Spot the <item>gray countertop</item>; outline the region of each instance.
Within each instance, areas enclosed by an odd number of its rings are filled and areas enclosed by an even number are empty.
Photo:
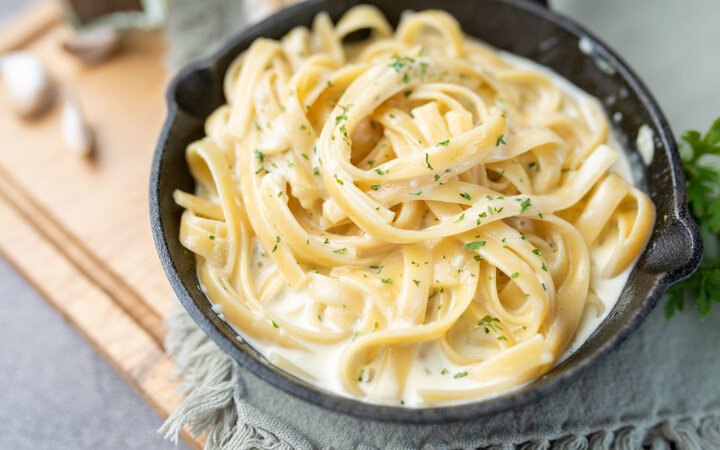
[[[24,280],[4,259],[0,258],[0,367],[0,449],[115,449],[174,448],[173,444],[163,440],[156,432],[163,421],[138,394],[41,295]]]
[[[155,431],[162,421],[143,400],[56,310],[0,256],[0,386],[0,449],[172,448]],[[720,113],[720,85],[716,84],[720,66],[720,5],[716,0],[691,0],[684,2],[665,0],[609,0],[603,1],[551,0],[552,8],[578,21],[616,50],[633,67],[655,95],[677,134],[688,128],[705,130]],[[0,23],[25,4],[28,0],[0,0]],[[689,314],[697,314],[690,308]]]

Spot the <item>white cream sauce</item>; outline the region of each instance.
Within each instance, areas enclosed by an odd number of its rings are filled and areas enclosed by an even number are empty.
[[[646,124],[644,124],[639,128],[636,140],[636,144],[638,151],[642,157],[645,165],[650,165],[654,156],[654,133],[651,127]]]
[[[238,341],[245,340],[273,363],[288,372],[336,394],[350,397],[340,384],[337,372],[337,363],[342,352],[353,336],[334,344],[304,342],[310,351],[289,349],[238,335]],[[421,398],[414,393],[419,389],[450,387],[454,389],[469,389],[483,386],[469,376],[462,376],[464,369],[446,358],[436,342],[419,344],[417,355],[406,381],[402,403],[408,407],[424,407]],[[576,332],[567,349],[558,360],[558,364],[576,351],[593,333],[613,308],[634,265],[613,279],[603,279],[601,275],[603,263],[611,255],[612,247],[608,245],[597,248],[591,256],[592,264],[591,288],[602,304],[601,311],[592,304],[587,304]],[[300,327],[311,327],[309,305],[311,300],[307,290],[295,290],[288,286],[283,286],[278,289],[277,295],[265,304],[269,309]],[[560,88],[583,107],[582,114],[592,116],[602,111],[601,103],[552,71],[531,61],[502,51],[502,57],[515,66],[542,72],[553,80]],[[260,286],[273,269],[272,261],[255,241],[251,269],[254,278]],[[636,184],[628,157],[611,130],[608,137],[608,144],[618,150],[619,158],[610,169],[632,184]],[[359,386],[370,395],[367,400],[374,403],[389,403],[384,397],[383,390],[393,391],[391,386],[376,388],[373,380],[376,374],[368,370],[358,374]],[[220,316],[223,309],[213,308]],[[282,334],[282,326],[278,331]]]

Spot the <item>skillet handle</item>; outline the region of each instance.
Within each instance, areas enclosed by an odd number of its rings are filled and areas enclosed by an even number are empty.
[[[547,9],[549,9],[549,6],[547,0],[526,0],[529,1],[531,3],[533,3],[543,7]]]
[[[703,258],[704,246],[702,235],[698,227],[687,211],[686,209],[684,212],[673,225],[673,235],[671,241],[671,247],[675,249],[674,255],[678,255],[677,267],[667,273],[668,279],[671,284],[681,281],[689,277],[699,266]]]
[[[668,285],[676,283],[690,276],[700,264],[703,254],[703,243],[700,231],[685,207],[681,209],[675,217],[664,219],[659,217],[655,220],[661,221],[657,224],[656,234],[652,237],[644,259],[641,263],[644,269],[650,272],[659,274],[664,273],[664,278]]]

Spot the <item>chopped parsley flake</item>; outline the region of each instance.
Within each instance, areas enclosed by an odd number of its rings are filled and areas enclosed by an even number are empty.
[[[347,141],[348,137],[348,133],[347,130],[345,126],[345,123],[343,123],[340,128],[340,130],[343,134],[344,137]]]
[[[393,61],[387,66],[394,68],[395,72],[399,72],[406,68],[409,68],[411,64],[415,62],[415,60],[411,58],[407,57],[395,56]]]
[[[278,244],[281,240],[280,236],[276,236],[275,239],[275,245],[273,247],[271,252],[274,253],[277,249]]]
[[[344,254],[346,253],[347,249],[348,248],[341,248],[333,251],[333,253]]]
[[[530,198],[528,198],[526,199],[520,203],[521,209],[521,211],[519,212],[523,213],[532,206]]]
[[[433,170],[433,168],[429,162],[429,154],[427,153],[425,153],[425,159],[426,165],[429,170]]]
[[[460,193],[459,196],[469,201],[471,201],[471,196],[466,192],[462,192],[464,193]]]
[[[494,333],[499,333],[503,331],[499,324],[500,321],[499,318],[493,317],[486,315],[477,322],[478,327],[484,327],[486,333],[489,333],[491,329]]]
[[[437,146],[443,146],[447,147],[449,144],[449,140],[445,140],[441,142],[439,142],[435,145]]]
[[[381,270],[383,269],[384,265],[372,265],[368,267],[372,268],[370,269],[375,269],[377,274],[380,274]]]
[[[455,379],[464,377],[468,375],[468,372],[466,371],[462,371],[464,372],[459,372],[454,375],[453,378],[455,378]]]
[[[486,245],[486,241],[473,241],[475,242],[470,242],[464,245],[463,247],[469,250],[476,250]]]
[[[506,144],[506,143],[503,138],[504,136],[504,134],[499,134],[501,135],[497,138],[496,145],[497,146],[499,146],[501,144]]]

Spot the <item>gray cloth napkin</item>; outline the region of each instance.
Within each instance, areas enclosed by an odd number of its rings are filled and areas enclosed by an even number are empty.
[[[185,311],[181,307],[166,319],[168,334],[166,345],[182,381],[181,389],[188,397],[161,429],[173,438],[187,422],[197,433],[209,427],[208,448],[394,448],[476,448],[480,447],[542,449],[551,448],[570,449],[599,448],[636,449],[648,444],[654,450],[669,449],[671,444],[680,449],[720,449],[720,394],[717,377],[720,372],[720,355],[716,347],[720,336],[720,311],[715,312],[702,322],[695,311],[688,311],[667,321],[658,307],[645,324],[617,351],[577,382],[531,405],[473,421],[438,425],[401,425],[358,419],[329,411],[297,399],[269,385],[240,367],[199,329]]]
[[[720,349],[720,311],[715,311],[703,322],[693,308],[667,322],[658,307],[641,328],[612,355],[577,382],[531,405],[474,421],[440,425],[401,425],[358,419],[328,411],[299,400],[269,385],[240,367],[205,336],[182,309],[167,318],[167,350],[175,361],[183,392],[188,397],[163,426],[162,431],[175,439],[184,424],[189,424],[195,432],[208,431],[208,448],[476,448],[611,448],[634,449],[645,445],[655,449],[675,447],[683,449],[720,449]],[[167,30],[170,45],[167,63],[174,69],[211,53],[229,36],[271,10],[267,1],[195,0],[174,0],[171,4]]]

